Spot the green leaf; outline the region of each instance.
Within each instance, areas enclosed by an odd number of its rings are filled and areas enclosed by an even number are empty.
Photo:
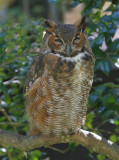
[[[118,19],[119,17],[119,11],[117,11],[112,14],[112,18]]]
[[[98,46],[102,45],[102,44],[104,40],[104,35],[102,33],[101,35],[97,35],[99,36],[95,39],[95,44],[100,45]]]
[[[103,105],[107,107],[112,107],[112,104],[113,106],[116,102],[115,98],[112,96],[114,95],[108,94],[104,96],[102,100]]]
[[[114,113],[114,111],[112,110],[107,110],[109,111],[105,111],[101,117],[103,121],[104,120],[108,118],[108,117]]]
[[[106,59],[107,58],[106,53],[99,48],[99,46],[95,45],[96,46],[92,48],[94,54],[96,58]]]
[[[69,143],[68,145],[70,149],[70,150],[75,151],[77,144],[75,143]],[[79,145],[79,144],[78,143],[78,145]]]
[[[99,96],[101,96],[105,90],[107,88],[103,85],[97,85],[99,86],[95,87],[95,92],[97,93],[93,93]]]
[[[98,70],[102,70],[100,71],[104,72],[105,75],[108,76],[111,70],[111,62],[107,60],[103,60],[101,61],[97,60],[95,66],[95,71]]]
[[[0,81],[0,89],[5,95],[5,96],[9,97],[8,91],[6,87],[3,83],[4,82]]]
[[[86,119],[86,126],[91,129],[93,128],[92,124],[94,117],[94,113],[92,111],[91,113],[87,114]]]
[[[115,119],[114,124],[118,126],[119,125],[119,121],[117,119],[116,121]]]
[[[115,143],[117,140],[117,136],[113,134],[113,135],[110,136],[110,140]]]
[[[101,18],[102,22],[107,22],[111,21],[111,16],[108,16],[106,15]]]
[[[89,103],[91,106],[95,104],[96,100],[98,99],[98,95],[96,95],[95,91],[93,94],[92,92],[89,96]]]
[[[111,51],[117,51],[115,50],[119,51],[119,38],[117,39],[110,44],[108,50]]]
[[[98,160],[105,160],[105,156],[100,154],[98,154],[97,157]]]

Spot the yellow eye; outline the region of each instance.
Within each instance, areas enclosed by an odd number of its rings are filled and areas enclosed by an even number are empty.
[[[54,39],[55,43],[58,45],[62,45],[63,44],[62,40],[57,38],[58,39]]]
[[[76,37],[73,41],[74,44],[76,44],[80,42],[80,38],[78,37]]]

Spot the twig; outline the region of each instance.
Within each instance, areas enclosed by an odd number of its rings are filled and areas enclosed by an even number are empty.
[[[9,151],[9,148],[7,146],[3,145],[2,145],[4,149],[5,147],[6,151],[6,152],[9,160],[12,160],[12,157]]]
[[[18,127],[19,126],[25,126],[27,124],[24,123],[20,124],[22,123],[14,122],[0,122],[0,125],[10,125]]]
[[[60,153],[65,154],[68,150],[69,152],[69,147],[64,150],[62,150],[52,146],[47,146],[49,147],[45,147],[51,149]]]
[[[0,108],[0,110],[3,114],[8,120],[9,122],[13,127],[14,130],[16,130],[16,126],[12,125],[12,123],[13,123],[10,117],[5,110],[6,109]]]
[[[98,125],[97,125],[95,129],[98,129],[102,126],[107,122],[110,121],[108,119],[104,121]]]

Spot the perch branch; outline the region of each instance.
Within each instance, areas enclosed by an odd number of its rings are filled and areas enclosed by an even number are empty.
[[[3,145],[9,145],[16,148],[27,152],[33,149],[38,148],[43,146],[47,147],[50,145],[56,144],[59,143],[65,143],[69,142],[78,143],[89,149],[91,149],[96,152],[104,155],[113,160],[119,160],[119,146],[118,146],[112,142],[103,138],[96,134],[88,131],[82,130],[81,129],[79,134],[68,136],[70,135],[63,137],[52,137],[34,136],[25,136],[11,132],[5,130],[1,130],[0,128],[0,144]]]

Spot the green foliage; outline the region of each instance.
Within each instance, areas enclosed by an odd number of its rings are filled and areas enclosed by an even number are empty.
[[[26,72],[27,72],[29,64],[31,63],[32,57],[32,56],[36,55],[38,49],[39,49],[41,41],[42,41],[43,30],[44,30],[40,25],[41,21],[37,20],[37,21],[28,22],[22,21],[24,22],[16,22],[12,21],[12,22],[8,21],[0,26],[0,64],[1,68],[0,69],[0,100],[1,98],[0,105],[0,128],[2,128],[8,130],[14,130],[14,131],[19,133],[26,134],[28,130],[28,122],[25,113],[25,105],[23,93],[23,86]],[[8,148],[8,149],[12,158],[12,160],[20,160],[25,157],[23,153],[17,150],[18,149]],[[30,158],[28,159],[37,159],[41,156],[40,152],[34,151],[33,154],[30,151]],[[4,159],[7,152],[6,150],[5,152],[4,146],[1,146],[0,151],[0,159]]]
[[[85,2],[85,8],[83,13],[87,16],[90,22],[88,27],[87,32],[90,38],[90,43],[94,54],[96,58],[95,68],[94,85],[91,92],[89,96],[89,100],[87,117],[86,122],[84,129],[88,129],[92,131],[107,137],[112,141],[117,143],[119,140],[118,132],[119,134],[119,88],[118,81],[119,83],[119,78],[113,78],[114,82],[110,81],[106,82],[103,81],[103,77],[98,77],[97,74],[100,70],[108,79],[113,70],[112,65],[118,64],[119,50],[119,38],[112,41],[112,39],[115,34],[117,27],[119,24],[119,4],[113,0],[108,2],[111,2],[110,6],[105,10],[111,14],[102,14],[102,8],[105,2],[106,1],[97,0],[91,1],[93,0],[74,0],[74,6],[80,3]],[[23,93],[23,86],[25,77],[28,67],[32,60],[32,57],[38,53],[42,39],[44,29],[40,25],[42,20],[29,21],[20,17],[18,20],[10,19],[2,24],[0,26],[0,92],[0,128],[17,132],[22,134],[26,134],[28,130],[28,123],[27,118],[25,114],[25,103]],[[0,146],[0,160],[8,159],[7,156],[11,156],[13,160],[18,160],[25,159],[24,153],[14,148],[5,146]],[[40,151],[36,150],[28,153],[28,159],[32,160],[36,160],[41,158],[43,154]],[[99,154],[95,155],[91,150],[88,156],[93,160],[97,159],[100,160],[106,160],[105,156]],[[74,151],[77,146],[76,144],[69,144],[69,148]],[[104,50],[101,49],[102,43],[105,41],[107,48]],[[92,38],[92,33],[95,33],[96,39]],[[59,5],[63,0],[57,0]],[[95,15],[93,12],[94,7],[96,10]]]
[[[0,89],[4,94],[7,98],[9,95],[6,87],[1,80],[0,85]]]
[[[100,71],[106,75],[106,77],[110,77],[110,72],[112,72],[112,65],[114,66],[117,62],[118,64],[119,50],[119,38],[115,40],[112,40],[112,37],[114,37],[116,31],[119,24],[119,20],[118,13],[119,15],[118,7],[119,9],[119,4],[116,4],[116,1],[110,1],[112,2],[108,8],[107,7],[106,11],[111,13],[106,15],[102,16],[101,12],[103,5],[105,1],[99,1],[101,0],[90,2],[92,1],[89,0],[85,1],[86,6],[84,14],[87,15],[90,20],[89,28],[88,33],[91,38],[93,33],[98,36],[94,39],[90,39],[91,46],[96,58],[95,69],[95,73],[94,82],[98,84],[98,83],[102,83],[102,84],[94,86],[93,87],[92,91],[89,96],[89,105],[86,123],[87,128],[88,128],[94,132],[94,131],[99,134],[101,134],[100,133],[108,138],[112,141],[114,142],[118,142],[119,141],[119,137],[117,136],[119,132],[119,85],[118,85],[113,82],[109,82],[105,83],[103,81],[103,77],[97,77],[97,73]],[[90,159],[106,160],[105,156],[98,154],[97,157],[93,156],[91,152],[90,154],[92,158]],[[104,50],[101,49],[102,44],[104,40],[105,40],[106,46],[108,47]],[[93,8],[97,8],[97,12],[93,15],[92,10]],[[113,81],[115,81],[115,78],[113,78]]]
[[[103,155],[98,154],[97,157],[98,160],[105,160],[105,156]]]

